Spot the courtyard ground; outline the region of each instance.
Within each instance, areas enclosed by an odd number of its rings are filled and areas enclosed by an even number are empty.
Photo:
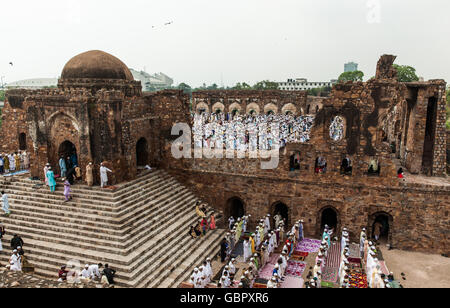
[[[399,279],[405,288],[450,288],[450,259],[439,255],[397,250],[389,250],[384,247],[381,247],[382,253],[389,271],[393,272],[396,279]],[[406,281],[401,278],[401,273],[405,273]]]

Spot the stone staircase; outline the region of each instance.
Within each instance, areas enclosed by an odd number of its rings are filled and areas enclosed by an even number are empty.
[[[103,190],[82,185],[72,187],[73,201],[65,203],[62,192],[64,188],[59,184],[55,193],[50,193],[48,188],[39,181],[33,181],[25,177],[0,178],[0,188],[9,194],[10,208],[12,213],[8,218],[0,216],[0,220],[6,228],[7,233],[2,240],[4,250],[0,255],[0,263],[5,265],[10,255],[9,242],[13,234],[19,234],[25,242],[24,248],[29,261],[35,268],[36,274],[46,277],[56,278],[59,267],[73,260],[82,264],[107,263],[117,271],[116,282],[118,286],[129,287],[176,287],[177,281],[190,275],[192,268],[207,257],[212,257],[218,253],[221,239],[224,235],[224,230],[209,231],[206,236],[200,239],[191,239],[187,233],[189,227],[198,221],[195,211],[196,196],[164,171],[157,170],[143,173],[138,179],[120,186],[115,191]],[[220,213],[215,215],[220,220]]]

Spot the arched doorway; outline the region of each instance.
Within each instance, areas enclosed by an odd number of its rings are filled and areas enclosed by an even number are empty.
[[[336,232],[338,224],[338,222],[337,211],[333,208],[329,207],[322,210],[321,217],[320,232],[321,234],[324,229],[325,225],[328,225],[328,227],[334,229],[334,232]]]
[[[78,166],[78,156],[77,151],[75,145],[71,142],[67,140],[63,142],[59,145],[58,152],[58,156],[57,158],[58,162],[61,157],[63,157],[66,161],[66,165],[69,167],[73,167]]]
[[[136,162],[138,167],[140,167],[148,165],[148,144],[146,139],[144,138],[140,138],[136,145]]]
[[[25,133],[21,133],[19,136],[19,150],[26,150],[27,148],[26,135]]]
[[[227,202],[227,220],[232,216],[236,221],[236,219],[244,216],[245,214],[245,209],[243,201],[240,198],[236,197],[232,197],[234,198],[230,198]]]
[[[376,235],[379,235],[378,241],[382,244],[390,243],[390,235],[392,231],[392,224],[393,220],[391,215],[383,212],[379,212],[372,215],[369,219],[370,228],[371,234],[371,238],[374,239]]]
[[[273,226],[275,222],[274,218],[276,215],[280,215],[282,218],[285,224],[285,230],[288,230],[289,226],[289,209],[287,205],[282,202],[277,202],[272,206],[273,210],[272,209]]]

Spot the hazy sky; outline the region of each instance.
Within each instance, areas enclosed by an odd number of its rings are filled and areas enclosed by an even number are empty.
[[[145,68],[148,73],[163,72],[174,78],[175,83],[185,82],[193,86],[213,83],[231,85],[242,80],[251,83],[264,79],[283,81],[289,78],[304,77],[312,81],[326,81],[339,77],[345,62],[356,61],[368,79],[374,75],[377,60],[381,54],[388,53],[398,55],[397,63],[412,65],[417,68],[418,74],[426,79],[443,78],[450,82],[450,1],[445,0],[218,0],[15,0],[3,0],[0,4],[1,18],[0,76],[6,82],[39,77],[58,77],[64,65],[71,57],[88,50],[99,49],[115,55],[130,67],[140,70]],[[174,21],[170,26],[163,24]]]

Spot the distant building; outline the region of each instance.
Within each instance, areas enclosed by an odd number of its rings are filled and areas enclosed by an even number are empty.
[[[52,87],[56,87],[57,85],[58,79],[56,78],[37,78],[35,79],[30,79],[18,81],[6,84],[5,87],[7,90],[12,89],[28,89],[33,90],[47,88]]]
[[[151,91],[164,89],[169,88],[173,85],[173,79],[162,73],[155,74],[151,75],[143,71],[137,71],[130,68],[131,73],[136,81],[141,81],[143,91]]]
[[[349,62],[349,63],[344,64],[344,72],[353,72],[358,70],[358,64],[353,62]]]
[[[310,82],[305,78],[299,78],[295,79],[288,79],[287,82],[279,82],[277,87],[281,90],[291,91],[308,90],[316,88],[327,87],[332,87],[336,82],[337,84],[337,80],[332,80],[328,82]]]

